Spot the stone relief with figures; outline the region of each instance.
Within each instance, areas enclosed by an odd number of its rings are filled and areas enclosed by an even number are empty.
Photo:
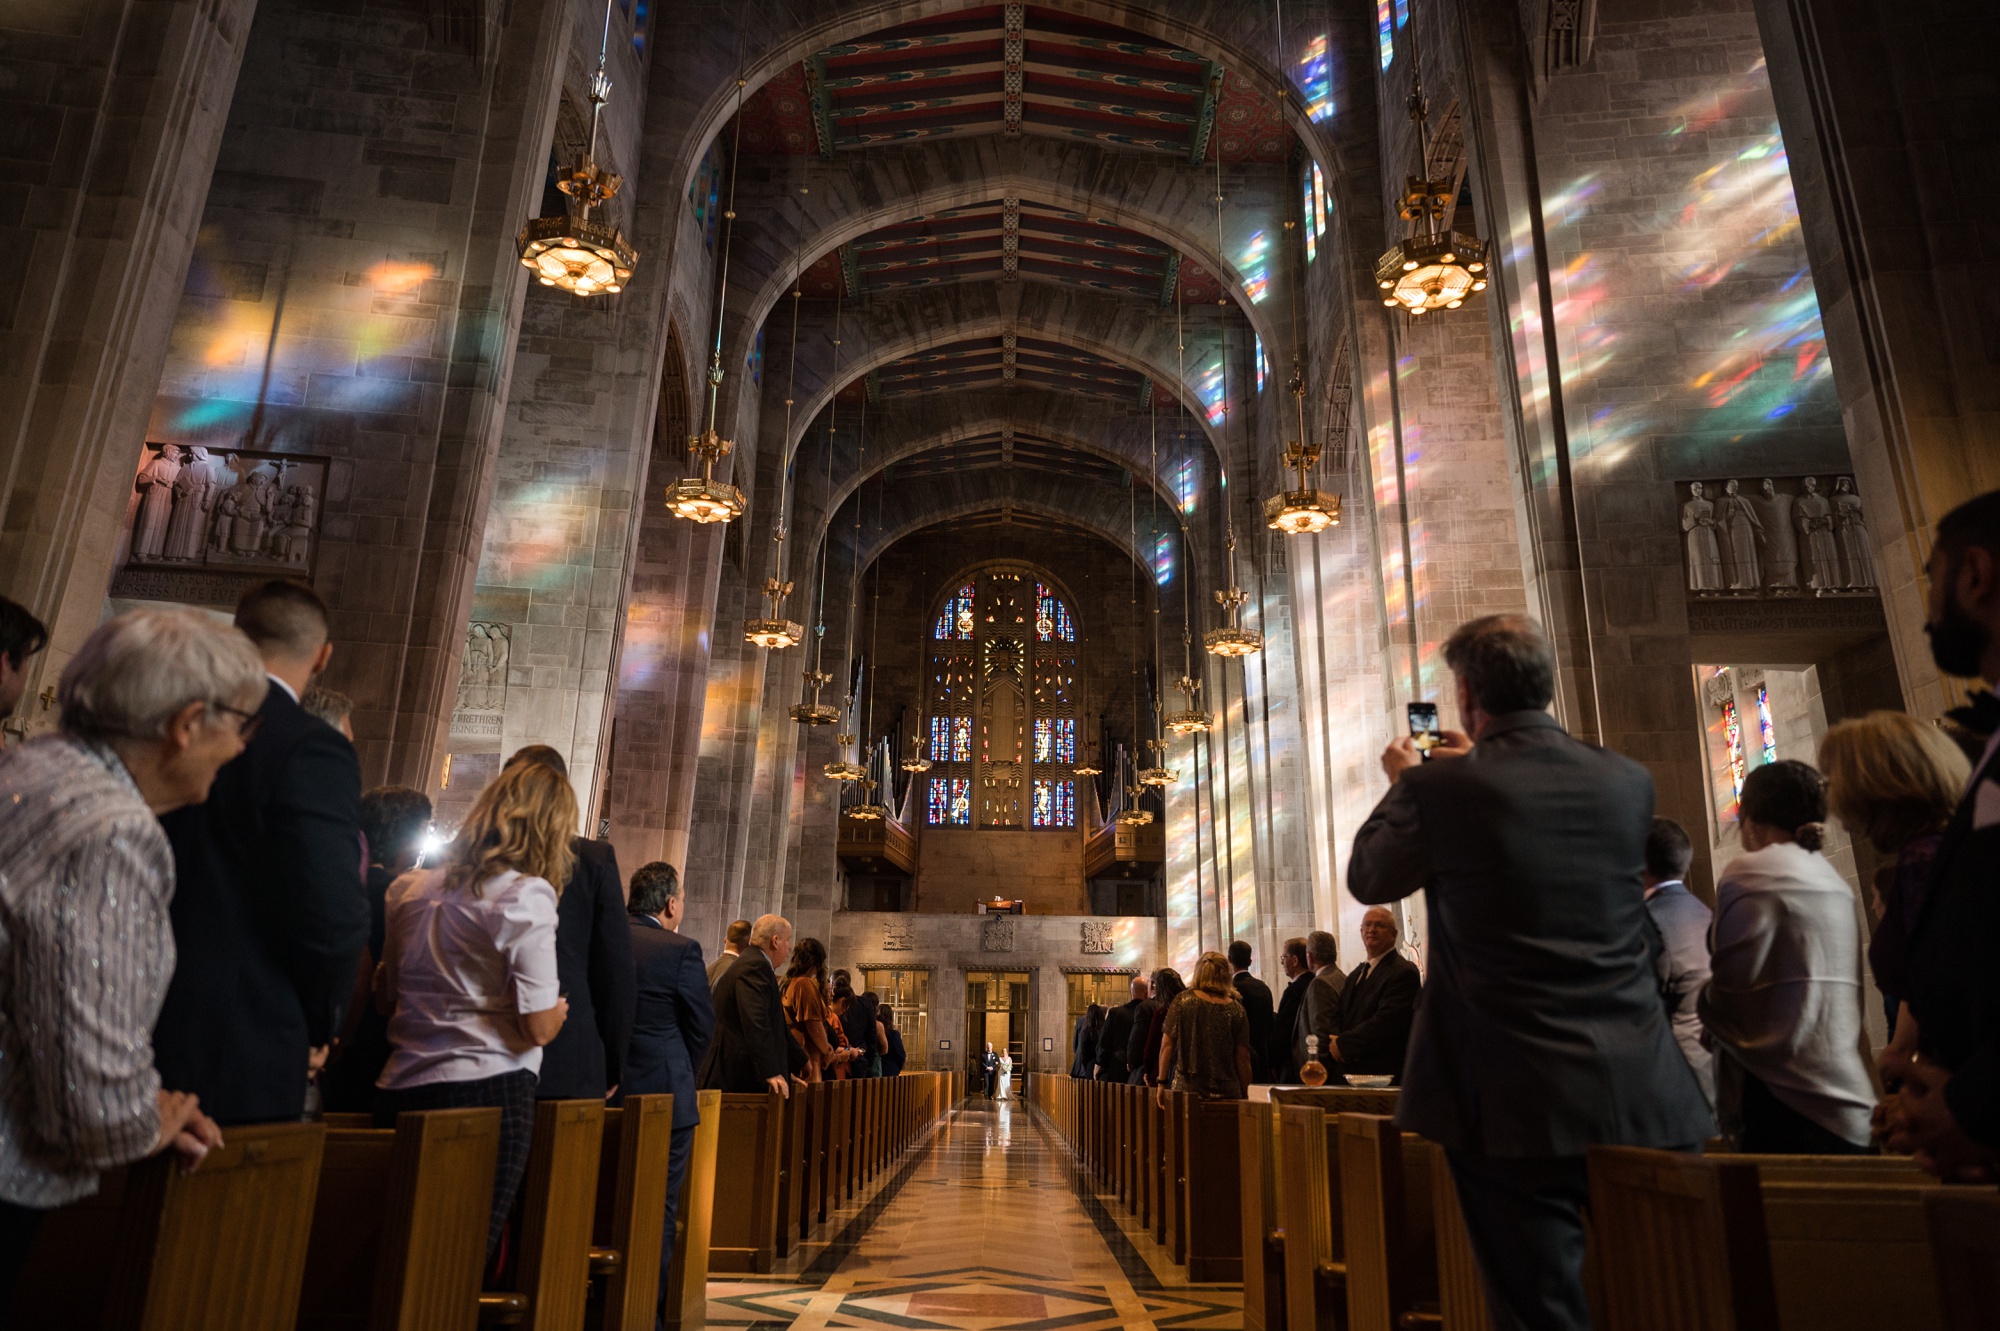
[[[505,709],[511,641],[509,625],[475,620],[468,626],[451,729],[456,738],[499,738]]]
[[[1081,950],[1084,955],[1101,955],[1110,954],[1113,950],[1113,932],[1111,924],[1107,922],[1086,921],[1081,924]]]
[[[149,446],[135,478],[135,500],[128,538],[125,566],[309,574],[321,519],[328,463],[326,458],[162,443]]]
[[[1877,595],[1872,548],[1863,504],[1850,476],[1687,481],[1679,511],[1688,592],[1697,598]]]

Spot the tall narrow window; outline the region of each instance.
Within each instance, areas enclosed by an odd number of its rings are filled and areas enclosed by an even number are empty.
[[[1778,758],[1774,724],[1771,711],[1767,685],[1759,684],[1756,691],[1756,700],[1761,746],[1761,760],[1764,765],[1776,762]]]
[[[1724,734],[1734,798],[1740,802],[1746,773],[1746,758],[1740,717],[1736,701],[1731,697],[1724,700],[1722,707]]]

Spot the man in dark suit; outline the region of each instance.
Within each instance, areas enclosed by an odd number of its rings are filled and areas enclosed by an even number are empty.
[[[1267,1055],[1276,1082],[1280,1084],[1297,1084],[1298,1068],[1294,1055],[1294,1038],[1306,993],[1313,979],[1304,937],[1295,937],[1285,940],[1280,959],[1281,968],[1287,979],[1287,985],[1279,1001]]]
[[[1892,1150],[1913,1152],[1923,1166],[1947,1180],[2000,1177],[2000,968],[1993,959],[2000,954],[2000,732],[1996,732],[1975,764],[1972,778],[1938,849],[1930,886],[1908,946],[1906,1014],[1897,1020],[1895,1038],[1882,1056],[1883,1081],[1894,1090],[1879,1112]],[[1982,678],[2000,689],[2000,491],[1992,491],[1960,505],[1939,522],[1930,559],[1927,631],[1935,664],[1944,675]]]
[[[1299,1012],[1293,1054],[1300,1067],[1308,1060],[1307,1036],[1315,1037],[1318,1061],[1327,1069],[1329,1083],[1337,1083],[1337,1071],[1332,1064],[1332,1041],[1341,1028],[1346,978],[1337,963],[1337,941],[1330,932],[1313,930],[1306,939],[1308,958],[1313,974],[1312,982],[1306,988]]]
[[[805,1068],[804,1050],[790,1036],[775,969],[790,954],[793,930],[789,922],[779,915],[765,915],[754,921],[748,947],[718,981],[712,994],[716,1032],[699,1079],[702,1088],[741,1093],[771,1092],[788,1097],[791,1075]]]
[[[708,966],[707,975],[711,990],[721,976],[747,948],[752,923],[747,920],[735,920],[726,927],[722,951]]]
[[[1498,614],[1462,625],[1444,646],[1470,736],[1453,731],[1425,762],[1407,737],[1382,755],[1391,788],[1356,834],[1347,885],[1358,901],[1379,905],[1425,891],[1429,918],[1428,967],[1407,1056],[1397,1121],[1445,1147],[1497,1327],[1584,1331],[1590,1324],[1582,1282],[1587,1148],[1600,1144],[1692,1149],[1716,1130],[1706,1102],[1672,1037],[1654,974],[1654,940],[1639,884],[1653,803],[1651,777],[1638,763],[1572,739],[1545,710],[1554,692],[1555,652],[1539,625],[1524,617]]]
[[[1137,1012],[1150,995],[1150,986],[1145,976],[1135,976],[1131,979],[1131,997],[1128,1002],[1109,1011],[1099,1038],[1095,1072],[1095,1080],[1123,1083],[1130,1074],[1127,1051]]]
[[[983,1051],[979,1057],[979,1067],[984,1098],[991,1100],[996,1094],[1000,1063],[999,1057],[991,1041],[984,1043]]]
[[[1339,1035],[1334,1038],[1331,1056],[1340,1074],[1401,1076],[1421,980],[1417,967],[1395,949],[1400,933],[1393,913],[1379,905],[1366,911],[1359,929],[1367,957],[1346,979]]]
[[[1269,1054],[1270,1039],[1275,1020],[1273,996],[1268,986],[1249,972],[1254,950],[1246,940],[1235,940],[1229,945],[1228,956],[1233,972],[1232,983],[1246,1012],[1255,1081],[1267,1084],[1273,1078]]]
[[[632,878],[628,913],[636,980],[637,1004],[621,1096],[670,1093],[674,1099],[657,1316],[665,1319],[679,1205],[694,1134],[700,1118],[694,1074],[705,1058],[714,1033],[715,1017],[699,942],[676,932],[685,906],[677,872],[670,863],[651,862],[636,870]]]
[[[300,1119],[310,1074],[338,1030],[370,929],[359,824],[360,776],[355,749],[341,734],[303,710],[296,699],[332,657],[326,606],[305,584],[279,580],[252,588],[238,604],[235,621],[262,655],[271,683],[244,751],[219,772],[206,803],[177,810],[160,819],[174,850],[176,882],[171,910],[178,960],[154,1033],[154,1059],[167,1089],[198,1094],[204,1111],[224,1125]]]
[[[545,1048],[536,1093],[538,1099],[603,1099],[620,1085],[634,1018],[634,972],[624,890],[613,847],[608,842],[572,837],[575,864],[558,902],[557,959],[559,982],[569,1004],[569,1015],[556,1039]],[[509,757],[506,768],[533,762],[568,775],[564,758],[549,745],[529,745]]]
[[[1703,1029],[1696,1002],[1711,978],[1709,937],[1713,912],[1687,889],[1684,879],[1692,860],[1692,845],[1685,830],[1671,819],[1655,817],[1645,846],[1646,866],[1642,879],[1647,910],[1660,934],[1663,945],[1655,964],[1676,1042],[1712,1106],[1715,1101],[1713,1055],[1702,1043]]]

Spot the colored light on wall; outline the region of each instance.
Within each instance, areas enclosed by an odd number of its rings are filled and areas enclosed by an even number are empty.
[[[1301,180],[1303,201],[1302,206],[1302,224],[1305,234],[1306,259],[1309,264],[1315,261],[1317,249],[1317,232],[1314,222],[1314,193],[1313,182],[1309,177]]]
[[[1317,123],[1331,115],[1334,111],[1328,38],[1324,33],[1314,37],[1308,42],[1305,53],[1298,62],[1300,87],[1304,94],[1304,106],[1309,119]]]
[[[1265,387],[1269,373],[1269,365],[1264,346],[1261,340],[1261,336],[1255,336],[1255,347],[1256,391],[1261,394]]]
[[[1260,229],[1252,234],[1249,240],[1239,252],[1236,259],[1236,267],[1242,275],[1245,293],[1253,304],[1262,302],[1269,295],[1269,255],[1271,243],[1267,233]]]
[[[1314,163],[1312,167],[1313,215],[1313,233],[1324,234],[1327,222],[1327,194],[1323,174],[1318,164]]]
[[[1173,538],[1168,534],[1160,533],[1155,537],[1153,556],[1153,574],[1157,585],[1164,587],[1172,580],[1175,566],[1175,554]]]
[[[1393,62],[1395,53],[1394,46],[1394,30],[1391,0],[1377,0],[1378,39],[1380,66],[1383,71],[1388,70]]]

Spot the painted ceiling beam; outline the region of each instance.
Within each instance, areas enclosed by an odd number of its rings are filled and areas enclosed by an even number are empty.
[[[1008,0],[1003,7],[1002,78],[1003,108],[1003,134],[1016,135],[1021,132],[1025,52],[1025,5],[1018,0]]]
[[[1217,106],[1224,77],[1222,67],[1210,61],[1207,65],[1200,107],[1189,143],[1189,162],[1198,165],[1204,160],[1213,133]]]
[[[804,62],[809,104],[817,148],[822,161],[833,161],[835,140],[830,112],[830,99],[825,84],[824,60],[814,55]]]

